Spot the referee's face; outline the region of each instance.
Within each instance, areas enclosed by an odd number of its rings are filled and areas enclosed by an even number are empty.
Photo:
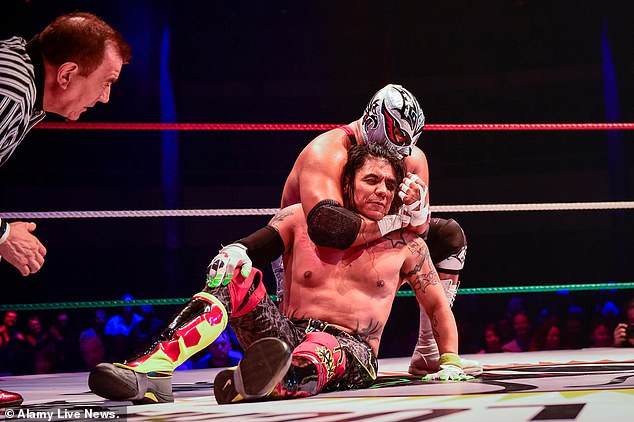
[[[108,103],[112,84],[118,79],[123,63],[117,51],[113,46],[108,44],[106,48],[103,61],[95,71],[86,76],[82,76],[78,72],[74,75],[60,99],[62,112],[58,113],[71,120],[77,120],[83,112],[92,107],[98,102]]]

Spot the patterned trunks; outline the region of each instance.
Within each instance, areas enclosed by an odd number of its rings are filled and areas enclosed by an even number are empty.
[[[305,320],[291,320],[282,314],[270,297],[267,294],[254,310],[243,316],[235,318],[230,317],[229,321],[242,347],[246,349],[254,342],[262,338],[269,337],[278,338],[287,342],[293,350],[306,339],[306,333],[320,331],[328,333],[334,336],[342,347],[346,354],[346,367],[344,375],[340,378],[329,382],[322,391],[327,391],[366,388],[372,384],[376,378],[378,367],[377,358],[373,355],[371,347],[357,335],[349,334],[325,322],[313,319]],[[222,287],[207,290],[231,308],[228,289]]]

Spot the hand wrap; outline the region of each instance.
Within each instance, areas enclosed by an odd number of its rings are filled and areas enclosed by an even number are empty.
[[[384,236],[389,233],[407,226],[410,222],[410,216],[405,213],[402,205],[399,210],[398,214],[392,214],[384,216],[382,219],[377,221],[377,222],[381,235]]]
[[[407,190],[411,187],[412,183],[419,190],[419,199],[409,205],[403,204],[403,206],[411,218],[409,224],[413,226],[419,226],[427,222],[430,214],[429,204],[425,204],[428,190],[426,186],[416,183],[417,180],[422,180],[415,174],[410,178],[406,177],[403,181],[403,186],[398,194],[402,201],[405,198]]]
[[[429,374],[422,378],[423,381],[465,381],[474,379],[474,377],[466,374],[465,373],[462,368],[461,359],[456,353],[445,353],[440,356],[440,369],[438,372]]]
[[[10,234],[10,225],[5,221],[7,220],[0,219],[0,244],[4,243],[8,238]]]

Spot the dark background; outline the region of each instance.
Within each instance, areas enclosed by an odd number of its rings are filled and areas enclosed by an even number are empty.
[[[382,1],[85,1],[9,0],[2,3],[0,35],[32,37],[60,13],[78,10],[94,12],[122,32],[133,48],[133,61],[125,66],[107,105],[101,104],[83,115],[82,122],[124,122],[347,123],[358,118],[373,93],[388,82],[403,84],[420,100],[428,123],[549,123],[634,121],[633,1]],[[278,208],[283,184],[299,151],[319,132],[178,132],[33,130],[0,172],[0,208],[1,212],[153,209]],[[188,297],[202,287],[206,265],[220,247],[264,225],[270,216],[257,217],[52,219],[37,220],[37,235],[49,250],[45,266],[36,274],[24,279],[10,264],[0,265],[0,302],[15,303],[118,299],[126,292],[138,298]],[[430,164],[432,205],[632,200],[632,132],[580,131],[482,132],[424,131],[418,145],[426,152]],[[459,221],[469,238],[469,252],[462,278],[463,287],[632,281],[632,210],[435,214]],[[419,316],[412,298],[397,299],[391,323],[416,330]],[[163,177],[163,154],[177,164],[171,189]],[[166,115],[170,82],[175,115]],[[167,150],[168,137],[176,137],[177,149]],[[456,305],[455,311],[460,318],[470,307]],[[486,299],[494,304],[506,303],[502,296]],[[50,114],[47,121],[60,121]]]

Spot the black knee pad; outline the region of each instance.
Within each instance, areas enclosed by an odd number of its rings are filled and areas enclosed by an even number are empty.
[[[438,270],[449,273],[455,272],[459,272],[463,267],[466,254],[467,242],[466,237],[461,227],[454,219],[431,218],[429,229],[426,241],[429,249],[432,261]]]

